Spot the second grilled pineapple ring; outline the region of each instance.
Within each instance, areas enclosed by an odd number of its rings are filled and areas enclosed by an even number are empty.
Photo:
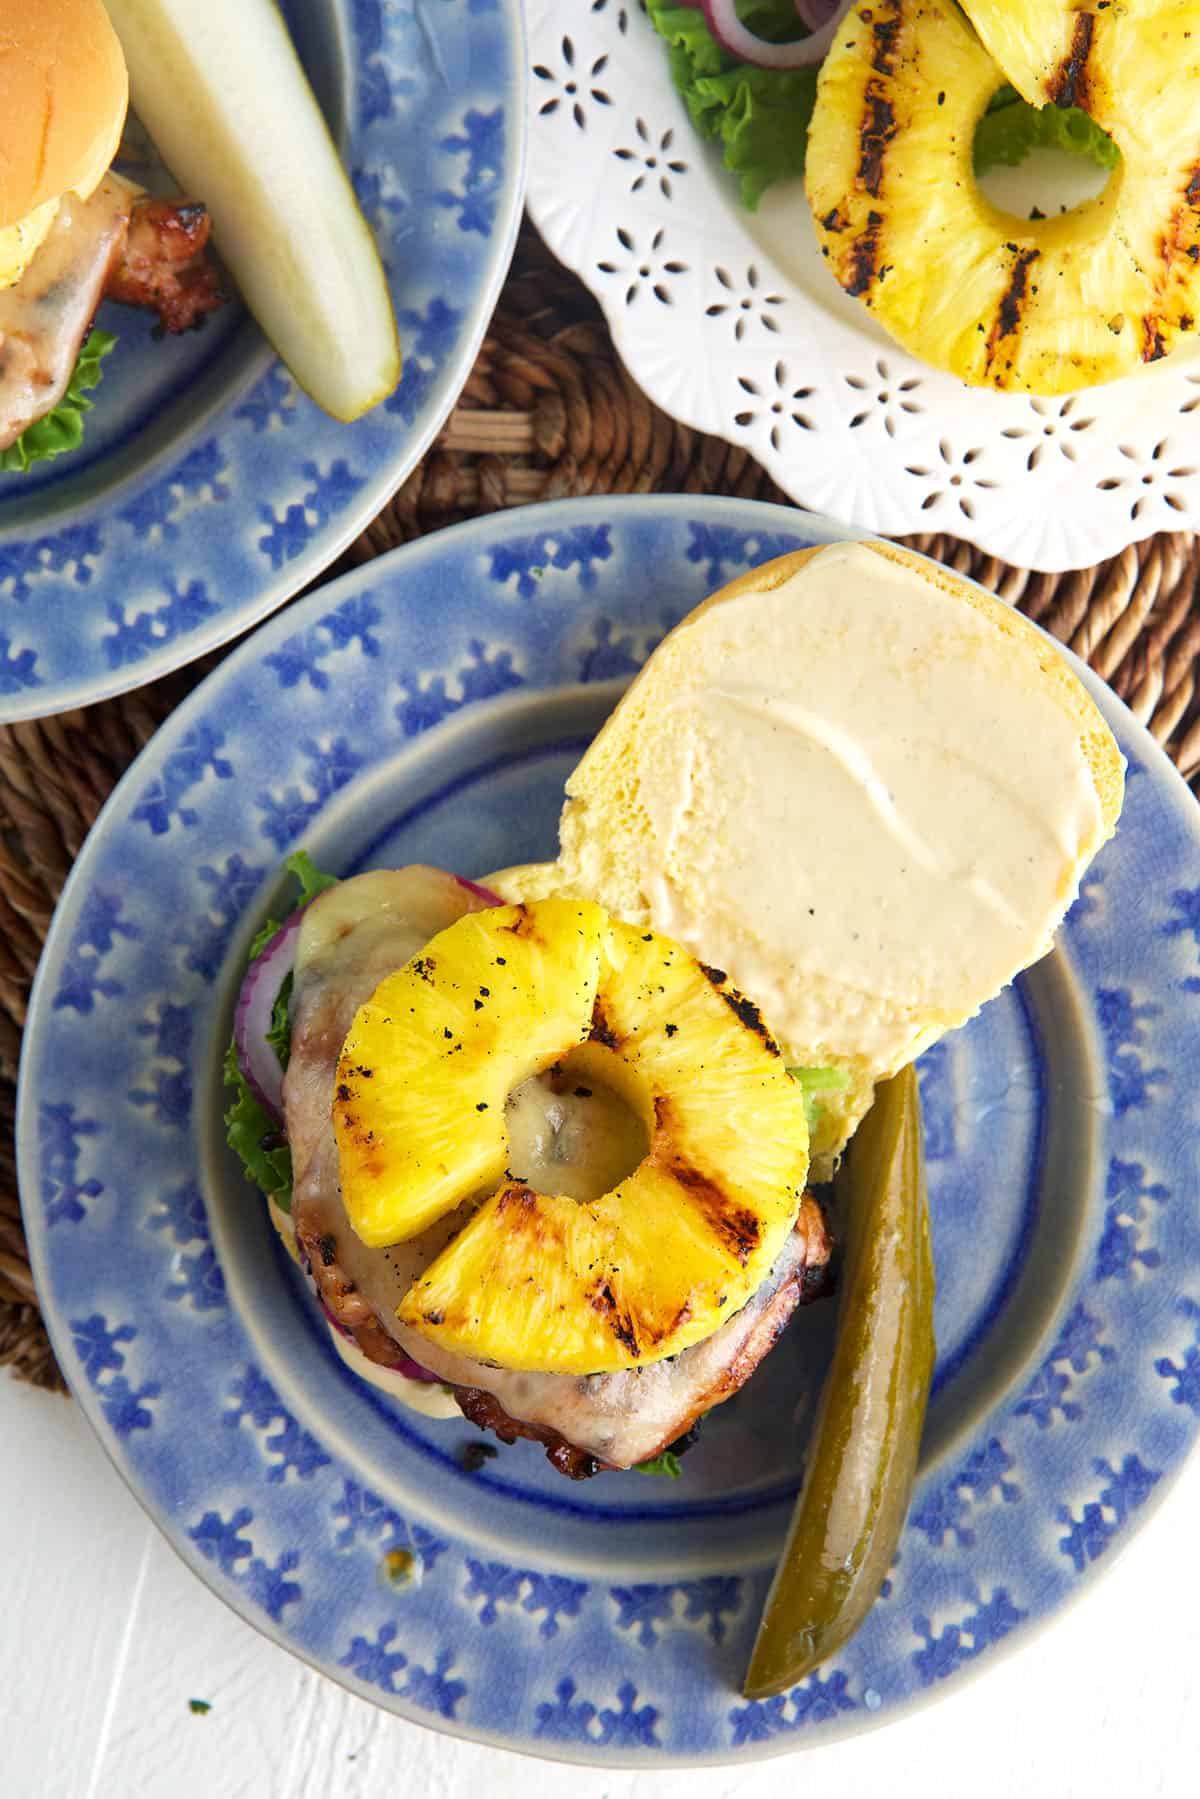
[[[1090,8],[1043,0],[1033,9],[1047,38],[1046,63],[1040,74],[1031,66],[1020,25],[1032,9],[1003,6],[996,0],[966,0],[1003,64],[1001,45],[1011,43],[1013,80],[1047,102],[1082,105],[1124,154],[1102,194],[1058,218],[1021,220],[990,205],[975,183],[972,160],[976,124],[1005,75],[951,0],[871,0],[848,14],[821,71],[807,157],[807,185],[823,255],[843,288],[863,301],[893,337],[925,360],[977,385],[1050,394],[1114,379],[1164,355],[1200,317],[1200,133],[1195,99],[1200,90],[1200,33],[1192,0]],[[1078,41],[1062,22],[1066,13],[1090,21]],[[1065,64],[1053,61],[1059,40],[1067,45]]]
[[[377,1247],[409,1238],[482,1194],[483,1202],[403,1299],[399,1320],[449,1350],[516,1369],[584,1374],[610,1371],[666,1358],[711,1334],[761,1285],[794,1223],[807,1175],[808,1137],[803,1100],[753,1006],[671,940],[619,923],[590,903],[555,898],[468,914],[433,939],[419,958],[386,979],[356,1015],[339,1060],[333,1115],[346,1213],[360,1238]],[[571,1073],[615,1088],[642,1117],[650,1148],[640,1164],[612,1190],[589,1202],[538,1192],[507,1169],[506,1096],[524,1080],[568,1056]]]

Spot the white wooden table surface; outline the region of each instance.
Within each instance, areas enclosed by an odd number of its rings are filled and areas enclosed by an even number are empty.
[[[1035,1641],[921,1713],[860,1739],[754,1766],[639,1775],[556,1766],[452,1740],[389,1717],[295,1662],[228,1611],[173,1555],[110,1467],[72,1402],[30,1391],[0,1372],[0,1501],[4,1578],[0,1634],[0,1799],[439,1799],[784,1799],[812,1782],[830,1799],[1109,1799],[1194,1799],[1200,1791],[1200,1563],[1200,1461],[1195,1461],[1100,1585]],[[205,1716],[188,1711],[192,1697],[211,1702]]]

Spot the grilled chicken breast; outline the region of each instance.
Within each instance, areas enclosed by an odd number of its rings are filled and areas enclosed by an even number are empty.
[[[109,175],[86,202],[70,195],[63,201],[48,232],[19,281],[0,290],[0,450],[7,448],[33,423],[49,414],[62,401],[99,305],[104,298],[155,311],[162,331],[176,333],[196,326],[224,300],[218,272],[206,251],[212,221],[203,206],[191,201],[155,199],[116,176]]]

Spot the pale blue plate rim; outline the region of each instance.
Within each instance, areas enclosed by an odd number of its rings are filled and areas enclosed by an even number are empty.
[[[234,676],[324,609],[425,560],[451,559],[503,538],[555,532],[570,522],[659,518],[665,521],[724,516],[749,533],[781,533],[817,541],[870,535],[819,517],[757,502],[675,495],[609,497],[553,502],[470,521],[396,550],[363,569],[352,571],[255,634],[201,684],[139,756],[106,803],[67,882],[34,985],[21,1059],[18,1122],[18,1158],[24,1192],[38,1163],[27,1077],[52,1019],[46,989],[61,963],[66,934],[88,885],[89,865],[127,791],[137,787]],[[852,1723],[831,1733],[776,1734],[729,1751],[615,1757],[562,1742],[518,1739],[465,1726],[453,1719],[431,1720],[427,1711],[381,1695],[372,1685],[304,1650],[229,1583],[222,1583],[178,1528],[145,1495],[107,1425],[95,1393],[82,1381],[76,1393],[104,1448],[156,1524],[187,1563],[254,1627],[328,1676],[414,1722],[499,1747],[587,1765],[659,1767],[726,1764],[782,1754],[890,1722],[982,1672],[1023,1643],[1089,1587],[1097,1570],[1092,1559],[1067,1600],[1061,1597],[1008,1638],[990,1642],[987,1657],[954,1669],[954,1681],[917,1692],[877,1714],[859,1710]],[[1185,803],[1192,850],[1200,857],[1200,818],[1193,817],[1195,802],[1160,746],[1096,676],[1058,645],[1134,753],[1133,774],[1149,776],[1151,787]],[[1110,1567],[1131,1537],[1130,1520],[1139,1525],[1151,1516],[1178,1475],[1200,1429],[1200,1407],[1188,1402],[1196,1417],[1181,1420],[1189,1442],[1133,1504],[1105,1544],[1104,1568]],[[45,1226],[37,1207],[26,1207],[26,1223],[38,1288],[48,1295],[47,1324],[64,1367],[77,1366],[66,1319],[55,1311]]]

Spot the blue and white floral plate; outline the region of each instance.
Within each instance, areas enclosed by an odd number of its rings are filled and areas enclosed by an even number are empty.
[[[920,1482],[886,1594],[845,1650],[786,1697],[746,1704],[738,1684],[788,1514],[834,1308],[803,1312],[742,1395],[711,1415],[678,1483],[631,1474],[569,1485],[526,1443],[467,1473],[460,1458],[477,1433],[403,1412],[349,1376],[221,1138],[220,1058],[249,937],[280,896],[280,858],[301,843],[334,872],[427,859],[471,875],[552,852],[563,779],[618,692],[663,633],[710,590],[760,560],[844,532],[809,515],[744,502],[680,497],[570,501],[479,520],[414,544],[310,596],[232,655],[164,726],[121,783],[84,849],[60,905],[38,977],[25,1042],[17,1129],[21,1183],[35,1273],[62,1365],[108,1453],[182,1557],[243,1616],[335,1679],[401,1715],[514,1749],[622,1766],[751,1759],[854,1731],[942,1690],[1024,1638],[1095,1576],[1164,1490],[1200,1429],[1200,1251],[1195,1072],[1200,1063],[1200,814],[1181,780],[1116,699],[1087,677],[1130,762],[1121,833],[1097,861],[1055,951],[922,1065],[937,1266],[940,1356]]]
[[[79,451],[24,474],[0,473],[0,723],[81,705],[152,680],[246,630],[321,572],[374,515],[415,466],[451,409],[470,368],[508,267],[521,210],[526,130],[522,7],[514,0],[287,0],[290,26],[381,246],[400,325],[405,369],[395,394],[352,427],[331,420],[300,392],[240,305],[227,306],[198,333],[153,342],[149,315],[106,304],[98,322],[118,335]]]

